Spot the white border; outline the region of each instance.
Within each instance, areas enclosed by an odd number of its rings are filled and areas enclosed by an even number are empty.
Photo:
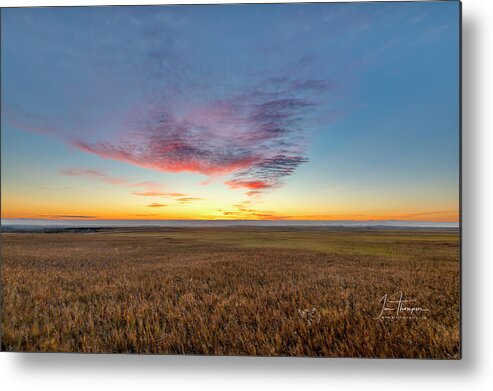
[[[493,309],[489,302],[493,297],[493,258],[492,254],[493,194],[493,127],[491,111],[493,102],[493,54],[491,49],[493,40],[493,2],[489,0],[463,0],[463,256],[463,361],[319,359],[195,357],[185,356],[127,356],[64,354],[30,354],[0,353],[0,383],[3,390],[76,390],[91,391],[95,389],[116,390],[215,390],[295,390],[299,391],[326,390],[432,390],[487,390],[493,383],[493,326]],[[18,6],[139,4],[135,1],[41,0],[2,0],[1,6]],[[145,0],[141,4],[163,4],[167,1]],[[206,1],[184,1],[183,3],[206,3]]]

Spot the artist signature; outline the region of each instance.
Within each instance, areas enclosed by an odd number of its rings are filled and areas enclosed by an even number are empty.
[[[392,294],[386,294],[380,299],[379,303],[380,307],[378,316],[372,319],[405,319],[422,317],[424,313],[429,312],[429,309],[416,305],[416,299],[405,299],[402,291],[399,291]]]

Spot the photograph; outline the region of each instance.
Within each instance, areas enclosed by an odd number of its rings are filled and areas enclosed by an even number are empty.
[[[307,3],[21,7],[1,8],[1,351],[6,352],[96,353],[126,354],[458,360],[462,359],[461,256],[461,96],[462,4],[457,1]]]

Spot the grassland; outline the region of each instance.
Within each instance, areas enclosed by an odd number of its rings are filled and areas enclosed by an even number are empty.
[[[454,359],[460,356],[459,319],[459,237],[457,231],[447,230],[250,228],[206,229],[139,229],[89,233],[2,233],[2,329],[2,350],[13,351],[78,352],[121,352],[175,354],[263,355],[346,357],[397,357]],[[392,318],[378,317],[382,307],[381,297],[400,291],[414,305],[429,310]]]

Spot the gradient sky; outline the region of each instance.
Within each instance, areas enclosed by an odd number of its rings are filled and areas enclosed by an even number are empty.
[[[2,119],[1,172],[2,218],[199,219],[318,219],[458,221],[459,199],[459,3],[451,2],[188,6],[2,9]]]

